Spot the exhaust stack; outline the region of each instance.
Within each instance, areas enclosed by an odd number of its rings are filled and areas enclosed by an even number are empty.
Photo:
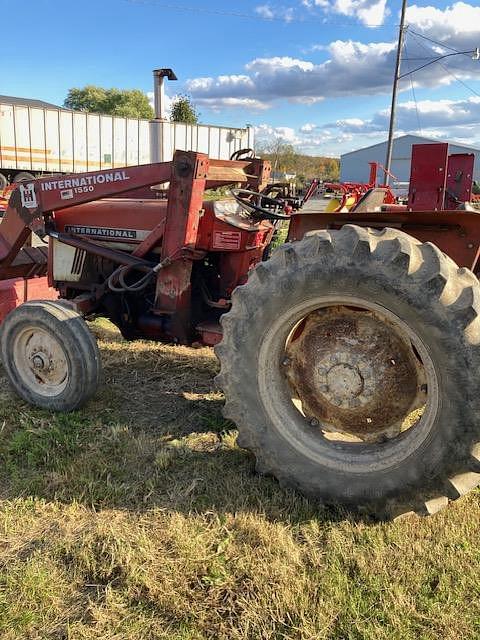
[[[153,71],[154,79],[154,103],[155,119],[163,121],[166,121],[165,99],[164,86],[164,79],[173,80],[177,80],[177,77],[171,68],[161,68]]]

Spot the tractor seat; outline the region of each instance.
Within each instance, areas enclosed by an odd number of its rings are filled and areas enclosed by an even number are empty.
[[[376,210],[384,203],[385,195],[387,191],[385,187],[376,187],[370,189],[361,197],[357,203],[351,210],[351,212],[359,213],[372,212]]]

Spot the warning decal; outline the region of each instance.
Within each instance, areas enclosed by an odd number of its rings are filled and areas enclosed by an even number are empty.
[[[219,249],[236,250],[240,249],[241,243],[241,232],[233,231],[215,231],[213,235],[213,249]]]

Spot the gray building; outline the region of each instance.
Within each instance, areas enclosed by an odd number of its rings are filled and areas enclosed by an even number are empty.
[[[45,102],[41,100],[8,96],[0,95],[0,104],[8,104],[27,107],[49,109],[61,109],[63,108],[51,103]]]
[[[448,141],[436,140],[413,135],[405,135],[394,139],[391,170],[392,174],[401,182],[408,182],[410,178],[411,152],[413,144],[444,142],[449,142],[449,153],[473,153],[475,157],[474,179],[480,182],[480,150]],[[384,165],[387,151],[387,141],[341,155],[340,175],[342,181],[360,182],[364,183],[368,182],[370,169],[369,162],[378,162]],[[378,175],[383,181],[383,171]]]

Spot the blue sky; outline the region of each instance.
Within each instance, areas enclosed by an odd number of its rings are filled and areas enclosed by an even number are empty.
[[[247,0],[234,4],[211,0],[86,0],[79,2],[44,0],[22,0],[22,19],[9,19],[0,39],[0,94],[37,98],[61,105],[70,87],[94,84],[109,87],[152,89],[151,69],[158,67],[172,67],[180,80],[166,87],[170,95],[188,92],[201,112],[201,122],[234,126],[255,125],[258,138],[268,142],[279,138],[306,152],[321,155],[335,155],[385,139],[400,6],[398,0]],[[455,55],[434,64],[401,82],[397,133],[412,132],[434,138],[448,138],[480,146],[480,61],[472,61],[469,55]],[[402,71],[409,71],[435,56],[480,47],[480,8],[477,2],[446,2],[442,0],[410,0],[407,15],[408,30]],[[3,17],[9,14],[11,0],[0,0]]]

